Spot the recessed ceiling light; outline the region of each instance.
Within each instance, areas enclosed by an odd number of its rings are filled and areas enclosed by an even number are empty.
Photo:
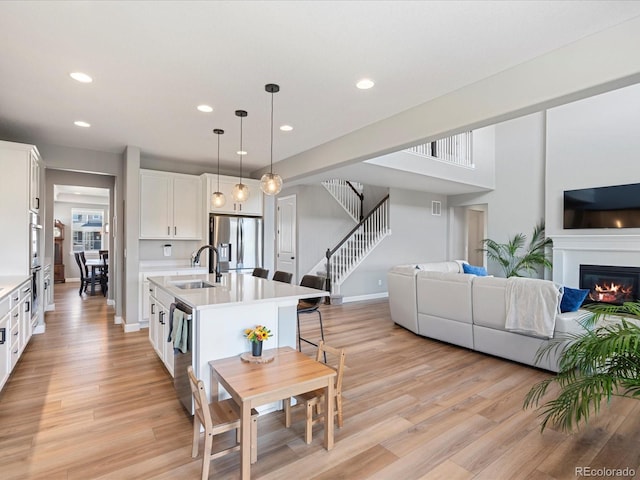
[[[71,74],[70,72],[70,77],[79,82],[84,83],[90,83],[94,80],[90,76],[82,72],[72,72]]]
[[[281,127],[280,125],[280,130],[283,131],[288,132],[293,130],[293,127],[290,125],[282,125]]]
[[[237,151],[236,153],[239,155],[247,155],[247,152],[245,151]]]
[[[79,127],[87,128],[91,126],[88,122],[82,121],[75,121],[74,124]]]
[[[363,79],[359,81],[358,81],[356,85],[357,88],[362,89],[368,89],[372,88],[375,84],[372,80],[368,79]]]
[[[197,110],[200,110],[198,111],[206,113],[210,113],[214,110],[213,109],[212,107],[208,105],[203,104],[198,106],[197,105]]]

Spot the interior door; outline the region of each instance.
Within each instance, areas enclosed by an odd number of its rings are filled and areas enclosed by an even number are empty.
[[[483,248],[482,238],[486,238],[485,229],[485,212],[483,211],[470,208],[467,213],[467,219],[468,235],[467,240],[468,256],[468,262],[472,265],[484,265],[484,253],[479,250]]]
[[[292,283],[297,284],[297,269],[296,246],[297,231],[296,216],[296,195],[291,195],[277,199],[277,211],[276,240],[277,244],[276,261],[276,269],[282,271],[294,274]]]

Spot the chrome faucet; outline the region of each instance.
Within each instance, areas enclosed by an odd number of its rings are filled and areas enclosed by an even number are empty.
[[[203,250],[208,249],[215,253],[216,257],[215,272],[215,278],[218,283],[221,279],[220,264],[219,253],[217,249],[212,245],[205,245],[200,247],[193,258],[193,263],[199,266],[200,256]]]

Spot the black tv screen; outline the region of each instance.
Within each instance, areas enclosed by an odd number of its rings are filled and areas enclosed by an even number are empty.
[[[564,191],[564,229],[630,228],[640,228],[640,184],[621,185]]]

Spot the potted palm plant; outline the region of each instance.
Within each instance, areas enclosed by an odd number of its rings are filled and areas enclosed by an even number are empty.
[[[541,432],[550,423],[566,431],[570,431],[587,422],[592,414],[598,414],[604,401],[609,402],[613,396],[640,398],[640,300],[617,305],[593,304],[584,307],[593,313],[583,321],[585,328],[584,333],[569,336],[563,339],[556,339],[538,352],[538,358],[548,354],[554,349],[562,349],[557,376],[546,379],[533,386],[526,396],[523,408],[537,407],[552,384],[558,384],[560,391],[556,398],[544,402],[539,408],[542,419]]]
[[[545,237],[545,226],[544,221],[540,221],[535,227],[528,243],[526,243],[527,237],[524,233],[519,233],[510,238],[507,243],[499,243],[491,239],[483,239],[482,242],[485,247],[478,250],[485,252],[488,258],[499,265],[506,277],[522,277],[526,273],[530,273],[534,272],[541,267],[551,268],[551,262],[548,258],[546,248],[552,244],[552,239]]]

